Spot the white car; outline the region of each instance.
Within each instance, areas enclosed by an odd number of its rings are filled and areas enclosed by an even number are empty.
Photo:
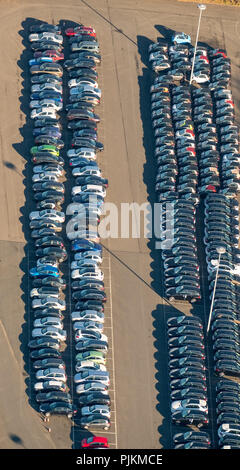
[[[47,259],[38,258],[37,261],[37,266],[41,266],[58,267],[59,265],[59,264],[57,260],[56,261],[52,261],[51,259],[51,263],[50,265],[48,260],[47,262]]]
[[[208,412],[207,400],[198,399],[194,399],[190,398],[191,399],[188,399],[173,401],[171,405],[171,411],[173,412],[178,411],[189,410],[193,410],[193,409],[205,412]]]
[[[105,365],[104,364],[100,364],[96,362],[88,360],[84,360],[86,361],[79,361],[75,364],[75,368],[76,372],[81,372],[87,370],[96,370],[107,371],[107,369]]]
[[[65,310],[66,309],[66,305],[65,301],[60,299],[56,299],[55,297],[47,296],[47,297],[40,299],[36,299],[32,300],[32,308],[41,308],[47,306],[61,310]]]
[[[221,438],[225,436],[229,436],[230,439],[231,437],[231,435],[240,437],[240,425],[238,424],[224,423],[220,425],[218,429],[218,436]]]
[[[62,93],[62,85],[58,84],[50,83],[43,83],[41,84],[36,84],[32,85],[31,90],[32,93],[37,92],[46,91],[44,90],[49,90],[54,91],[58,93]]]
[[[95,160],[96,158],[96,152],[95,152],[91,149],[84,149],[84,151],[82,147],[78,147],[80,148],[71,149],[67,151],[67,155],[69,158],[78,157],[82,157],[87,158],[90,160]]]
[[[52,326],[56,328],[62,329],[63,328],[63,324],[59,318],[50,316],[48,317],[44,317],[35,319],[33,325],[34,328],[41,328],[45,326]]]
[[[63,42],[63,36],[61,35],[49,32],[44,32],[42,33],[34,33],[30,34],[28,38],[30,42],[47,41],[55,42],[58,44],[62,44]]]
[[[60,380],[48,380],[48,383],[49,387],[48,391],[50,391],[51,387],[55,389],[64,390],[66,386],[64,382]],[[37,382],[34,384],[34,388],[36,391],[40,391],[45,390],[45,386],[46,382]]]
[[[33,119],[41,118],[45,117],[49,117],[57,120],[58,116],[55,109],[46,107],[39,107],[41,108],[36,108],[31,111],[31,113],[30,117]]]
[[[79,259],[81,260],[72,261],[71,264],[71,270],[77,269],[80,268],[80,269],[84,267],[93,267],[98,266],[98,262],[96,260],[90,259]]]
[[[101,405],[98,404],[94,405],[81,407],[81,415],[84,416],[91,416],[96,414],[100,414],[103,416],[110,418],[111,413],[109,407],[106,405]]]
[[[73,322],[78,321],[96,321],[99,323],[104,323],[104,314],[103,314],[100,312],[93,310],[83,310],[81,311],[73,311],[71,314],[71,318]]]
[[[165,54],[161,51],[156,51],[151,53],[150,52],[149,58],[149,62],[150,62],[161,59],[161,60],[166,61],[168,61],[169,60],[167,55]]]
[[[77,186],[73,186],[72,188],[71,195],[74,196],[83,192],[84,193],[91,193],[99,195],[103,197],[103,199],[106,195],[106,189],[101,186],[102,185],[92,184],[86,184],[88,185]]]
[[[108,395],[108,386],[99,381],[91,381],[93,382],[82,383],[77,386],[75,390],[77,394],[80,394],[93,391],[100,391],[106,395]]]
[[[45,171],[43,172],[34,174],[32,178],[32,182],[35,183],[35,182],[50,181],[58,181],[58,176],[56,173],[49,171]]]
[[[91,370],[87,371],[83,371],[78,373],[74,375],[74,382],[80,384],[84,384],[85,382],[98,381],[107,386],[110,384],[109,372],[105,371],[94,370]]]
[[[87,329],[100,332],[100,334],[103,330],[103,323],[99,323],[94,321],[76,321],[78,322],[74,322],[72,326],[73,326],[73,330],[75,331],[83,329]]]
[[[98,83],[96,81],[93,83],[86,78],[81,78],[80,76],[79,78],[75,78],[68,81],[68,87],[70,88],[79,86],[83,85],[90,85],[95,88],[98,88]]]
[[[74,256],[74,260],[77,261],[86,259],[91,260],[93,260],[100,264],[101,264],[103,259],[102,260],[101,252],[83,251],[84,252],[75,253]]]
[[[73,168],[72,173],[73,176],[97,176],[101,177],[102,175],[101,171],[96,164],[96,167],[90,166],[88,166]]]
[[[57,298],[59,297],[59,293],[50,293],[52,294],[39,293],[37,288],[33,288],[30,292],[30,297],[36,297],[40,299],[44,299],[48,296],[51,295],[51,297]],[[45,264],[44,265],[45,267]]]
[[[76,269],[71,272],[71,278],[74,279],[96,279],[102,281],[103,281],[104,277],[103,271],[102,273],[100,269],[96,268],[93,273],[93,271],[89,271],[88,268],[83,268],[85,269]]]
[[[56,381],[66,382],[67,380],[66,374],[64,373],[66,372],[59,368],[48,368],[46,369],[39,369],[36,373],[36,379],[39,380],[58,380]]]
[[[32,331],[32,337],[35,338],[39,338],[45,336],[49,336],[55,339],[57,339],[61,341],[65,341],[66,339],[66,331],[61,329],[62,328],[56,328],[53,326],[45,326],[47,327],[39,328],[34,328]]]
[[[43,99],[41,100],[31,100],[30,103],[30,108],[34,108],[37,109],[42,108],[53,109],[56,111],[61,110],[63,106],[61,102],[57,103],[55,100],[51,99]]]
[[[53,209],[43,209],[45,210],[38,211],[34,211],[29,214],[30,221],[31,220],[39,220],[45,218],[47,218],[57,222],[63,223],[65,220],[65,215],[63,212],[57,211]]]
[[[79,342],[78,341],[86,339],[95,339],[103,341],[108,342],[108,338],[106,335],[96,331],[88,329],[85,330],[83,329],[80,330],[76,330],[75,333],[75,341]]]
[[[202,83],[206,83],[210,82],[210,79],[208,75],[200,72],[200,73],[193,74],[192,80],[196,82],[197,83],[201,84]]]
[[[83,238],[98,243],[100,242],[100,238],[97,233],[96,231],[92,230],[80,229],[82,230],[77,230],[70,232],[67,233],[67,238],[72,241],[78,238]]]
[[[101,91],[99,88],[95,88],[89,85],[83,85],[78,86],[70,88],[70,95],[75,95],[80,93],[82,92],[86,93],[85,92],[96,95],[100,98],[101,98]]]

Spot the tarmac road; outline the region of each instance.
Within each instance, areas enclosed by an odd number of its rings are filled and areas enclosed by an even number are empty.
[[[106,148],[100,157],[104,174],[110,182],[106,201],[113,202],[119,207],[122,202],[136,202],[140,204],[154,201],[153,187],[155,170],[152,149],[152,139],[149,106],[149,93],[150,75],[147,69],[147,50],[149,42],[160,36],[169,37],[173,30],[183,30],[195,40],[198,12],[195,4],[167,0],[78,0],[31,0],[13,1],[2,0],[0,12],[1,67],[0,74],[0,144],[1,148],[0,185],[1,204],[0,209],[0,225],[1,348],[0,377],[4,377],[0,390],[0,448],[69,448],[79,446],[80,434],[66,418],[51,417],[51,435],[35,410],[31,397],[28,377],[29,365],[26,345],[30,335],[27,267],[33,260],[27,249],[28,232],[27,223],[31,192],[25,185],[29,180],[29,147],[32,142],[31,133],[25,123],[27,110],[27,94],[23,83],[25,62],[24,57],[25,45],[21,31],[35,19],[51,22],[73,21],[94,25],[101,47],[100,85],[103,95],[103,101],[99,110],[101,121],[99,136]],[[114,348],[110,351],[114,367],[114,379],[112,385],[115,394],[114,423],[109,439],[113,447],[133,449],[170,447],[172,429],[170,424],[166,362],[167,358],[165,321],[168,316],[179,311],[191,313],[189,304],[183,303],[171,305],[162,300],[162,277],[160,269],[160,256],[153,239],[149,240],[141,233],[140,239],[118,238],[102,241],[106,247],[106,264],[111,282],[111,323]],[[212,46],[226,48],[232,61],[232,88],[239,122],[239,53],[238,48],[240,27],[235,8],[208,5],[201,22],[200,40]],[[197,309],[197,314],[203,316],[203,302]]]

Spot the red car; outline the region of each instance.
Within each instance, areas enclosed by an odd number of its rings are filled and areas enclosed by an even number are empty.
[[[85,438],[81,441],[81,447],[84,448],[109,448],[108,441],[108,439],[104,437],[100,437],[94,436],[93,437]]]
[[[90,27],[78,26],[80,27],[73,28],[69,28],[65,30],[65,34],[68,36],[74,36],[80,34],[87,35],[91,36],[96,37],[96,33],[94,29]]]
[[[34,53],[34,58],[45,57],[50,57],[55,61],[63,60],[64,59],[64,55],[63,53],[59,53],[54,50],[47,50],[45,51],[38,51]]]

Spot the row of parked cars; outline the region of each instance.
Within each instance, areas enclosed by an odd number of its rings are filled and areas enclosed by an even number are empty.
[[[214,356],[214,371],[219,376],[226,376],[240,377],[240,343],[238,315],[240,278],[239,274],[240,268],[240,251],[238,247],[239,241],[239,206],[238,201],[234,198],[229,198],[219,193],[217,194],[209,194],[204,201],[204,214],[205,234],[204,239],[208,272],[208,277],[210,292],[210,300],[213,304],[211,328],[212,340]],[[217,393],[217,422],[218,426],[225,424],[240,424],[239,407],[239,392],[234,393],[235,383],[231,381],[227,391],[222,389],[221,393]],[[217,281],[216,280],[216,271],[218,268]]]
[[[162,226],[163,232],[162,243],[162,255],[164,270],[165,295],[171,300],[177,299],[195,301],[201,297],[200,291],[199,270],[196,240],[196,206],[200,200],[197,194],[198,167],[195,144],[195,137],[191,112],[191,95],[190,88],[184,85],[172,86],[173,81],[169,75],[157,75],[150,89],[151,97],[151,105],[152,123],[155,140],[155,155],[157,163],[157,169],[155,189],[157,201],[162,203]],[[181,47],[177,42],[179,37],[176,33],[173,38],[173,43],[169,48],[170,63],[178,63],[186,72],[187,66],[180,53]],[[149,61],[163,53],[167,53],[168,46],[160,41],[149,46]],[[164,84],[162,79],[167,80]]]
[[[71,316],[75,347],[75,372],[73,380],[80,413],[79,425],[85,429],[109,429],[111,412],[110,407],[111,402],[108,390],[110,383],[109,373],[106,366],[106,357],[108,350],[108,337],[103,333],[104,327],[104,307],[107,297],[104,288],[104,274],[101,268],[103,260],[103,254],[98,232],[98,226],[103,207],[108,181],[103,176],[97,160],[97,155],[103,148],[103,144],[98,141],[98,135],[97,124],[100,120],[95,111],[101,100],[101,89],[99,88],[97,67],[101,60],[100,52],[95,30],[91,27],[80,25],[65,31],[71,51],[69,58],[64,62],[64,66],[68,73],[68,103],[66,107],[67,112],[68,128],[72,133],[71,148],[66,152],[72,172],[71,185],[71,203],[67,209],[68,222],[66,228],[66,234],[71,243],[72,258],[70,263],[72,307]]]
[[[62,46],[63,39],[59,27],[44,23],[37,23],[30,28],[29,40],[34,57],[29,60],[31,89],[30,104],[34,143],[30,150],[31,159],[33,166],[31,189],[35,207],[29,214],[32,243],[36,259],[36,265],[30,269],[31,285],[30,297],[31,301],[31,321],[33,325],[31,332],[32,339],[28,343],[35,378],[34,383],[35,396],[40,412],[47,416],[54,414],[60,414],[72,418],[78,410],[73,406],[71,396],[67,390],[66,383],[67,379],[65,362],[62,357],[63,344],[66,340],[66,333],[63,322],[63,315],[66,309],[66,305],[63,292],[66,287],[66,282],[62,276],[59,265],[67,259],[67,253],[61,233],[65,215],[61,210],[61,206],[64,201],[65,186],[62,182],[64,159],[60,156],[60,152],[64,145],[62,140],[61,127],[58,112],[62,110],[62,78],[63,70],[59,62],[63,59]]]
[[[191,88],[188,83],[193,56],[193,49],[190,44],[191,38],[183,33],[174,33],[170,47],[161,41],[149,46],[149,61],[155,73],[164,70],[163,74],[156,74],[151,90],[152,121],[155,138],[155,154],[158,166],[156,181],[157,200],[164,203],[163,210],[163,229],[166,230],[166,208],[169,202],[176,201],[173,209],[168,209],[175,217],[174,229],[168,233],[173,243],[172,251],[180,249],[175,247],[176,233],[181,234],[177,242],[184,246],[180,250],[194,251],[195,232],[193,223],[190,231],[189,219],[195,222],[194,204],[191,215],[187,206],[183,207],[183,198],[198,204],[200,195],[204,197],[205,223],[205,242],[210,287],[212,299],[219,253],[218,248],[223,249],[215,300],[213,308],[212,334],[214,353],[214,369],[216,374],[221,376],[225,374],[239,376],[239,329],[237,316],[239,271],[239,253],[238,249],[239,233],[238,204],[235,197],[238,190],[239,180],[239,153],[238,130],[234,122],[234,106],[230,86],[230,62],[225,51],[216,49],[210,51],[204,47],[197,47],[192,82],[199,85]],[[221,380],[218,385],[221,393],[217,391],[217,422],[220,448],[234,447],[238,445],[233,443],[231,429],[239,423],[239,408],[235,382]],[[166,293],[178,282],[199,284],[197,259],[187,260],[184,252],[173,261],[173,255],[169,249],[163,249],[164,270]],[[181,447],[194,448],[195,432],[190,431],[174,435],[174,442]],[[232,400],[225,394],[225,387],[231,388],[235,393]],[[202,435],[203,445],[210,445],[209,436]],[[197,319],[180,318],[179,322],[186,321],[187,326]],[[179,219],[184,215],[187,225],[179,227]],[[201,366],[197,365],[197,374],[201,374]],[[171,254],[170,266],[165,259]],[[181,358],[181,364],[187,363],[188,359]],[[179,398],[185,398],[184,394],[176,393]],[[197,433],[197,439],[201,439],[201,433]],[[187,341],[187,334],[181,341]],[[173,373],[170,365],[171,380]],[[168,278],[168,273],[175,278]],[[172,416],[175,412],[171,406]]]
[[[171,418],[174,425],[188,426],[193,425],[198,427],[207,426],[209,422],[208,413],[205,358],[203,326],[201,320],[196,317],[191,317],[184,315],[170,317],[167,321],[168,349],[168,364],[169,368],[170,390]],[[211,444],[209,434],[204,431],[194,431],[190,428],[186,428],[186,430],[173,435],[174,449],[196,449],[209,448]]]

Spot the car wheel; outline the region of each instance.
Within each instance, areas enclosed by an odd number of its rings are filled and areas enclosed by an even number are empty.
[[[195,303],[197,299],[194,298],[190,300],[190,303]]]
[[[174,301],[174,297],[169,297],[169,301],[171,302]]]
[[[72,417],[72,413],[68,413],[67,416],[70,420]]]
[[[108,430],[108,428],[110,427],[106,426],[105,425],[104,430]]]

